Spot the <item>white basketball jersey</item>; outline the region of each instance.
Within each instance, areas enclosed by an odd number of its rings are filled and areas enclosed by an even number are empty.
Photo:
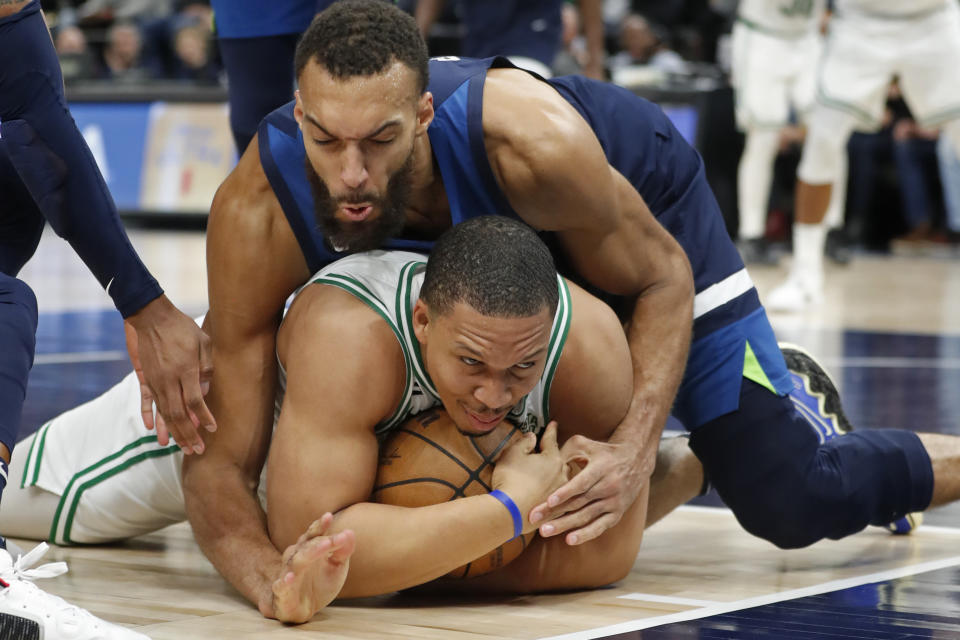
[[[738,18],[749,26],[778,35],[794,37],[814,31],[818,26],[825,9],[825,0],[740,0],[738,11]]]
[[[377,435],[383,434],[417,413],[441,404],[437,391],[426,370],[412,324],[412,312],[424,278],[426,263],[424,256],[407,252],[378,250],[349,256],[327,266],[312,277],[306,286],[322,284],[338,287],[357,297],[382,317],[392,329],[402,348],[407,369],[406,384],[401,403],[394,414],[376,426]],[[553,323],[544,372],[536,387],[510,411],[508,419],[525,432],[539,433],[549,421],[549,391],[570,325],[571,313],[569,290],[564,280],[558,276],[559,302]],[[280,366],[281,396],[285,386],[285,372]],[[303,291],[303,286],[295,295]]]
[[[853,14],[883,18],[909,18],[923,16],[944,8],[951,2],[957,2],[955,0],[834,0],[837,13],[841,15]]]

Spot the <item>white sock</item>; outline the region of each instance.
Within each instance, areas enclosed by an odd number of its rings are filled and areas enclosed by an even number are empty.
[[[765,231],[768,205],[774,164],[778,147],[779,131],[775,129],[754,129],[747,132],[745,146],[739,163],[738,178],[739,236],[742,240],[762,237]]]
[[[826,227],[824,223],[809,224],[795,223],[793,227],[793,259],[792,276],[816,289],[822,288],[823,279],[823,255],[826,231]]]

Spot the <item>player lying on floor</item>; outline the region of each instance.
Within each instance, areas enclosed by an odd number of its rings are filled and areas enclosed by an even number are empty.
[[[238,554],[260,553],[267,559],[244,581],[233,583],[264,615],[292,622],[305,621],[334,598],[382,594],[429,582],[491,551],[518,533],[536,531],[527,514],[566,481],[564,447],[582,436],[603,442],[620,422],[631,400],[632,368],[624,330],[608,306],[558,276],[549,252],[531,228],[505,217],[485,217],[463,223],[444,233],[427,262],[418,253],[376,252],[347,257],[321,270],[297,295],[279,330],[277,348],[283,392],[273,433],[246,434],[220,430],[210,436],[223,441],[205,454],[231,456],[259,486],[264,524],[262,539],[226,539]],[[16,477],[25,485],[0,508],[0,531],[15,537],[47,538],[60,544],[106,542],[142,534],[185,519],[181,465],[186,473],[191,459],[141,433],[138,383],[133,373],[106,394],[51,421],[19,449],[30,454],[15,461]],[[533,453],[533,434],[508,450],[494,472],[493,485],[510,497],[523,517],[519,524],[497,498],[486,494],[413,510],[369,502],[377,469],[378,439],[412,415],[440,403],[463,433],[486,433],[506,419],[541,437],[541,453]],[[562,537],[538,538],[512,564],[467,582],[476,589],[517,592],[596,587],[621,579],[633,566],[647,515],[646,488],[618,524],[595,540],[571,547]],[[683,479],[670,478],[670,505],[697,494],[702,482],[700,466],[681,438],[663,445],[660,458],[674,460]],[[671,464],[658,462],[661,481]],[[660,492],[668,483],[655,480],[652,491]]]

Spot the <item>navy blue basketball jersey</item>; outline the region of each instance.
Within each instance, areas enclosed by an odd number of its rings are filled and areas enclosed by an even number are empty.
[[[629,180],[658,220],[683,247],[691,264],[695,285],[693,338],[685,377],[677,396],[674,412],[690,429],[738,408],[741,375],[784,395],[789,389],[790,379],[755,288],[725,227],[721,213],[707,183],[700,155],[685,141],[659,107],[618,86],[577,76],[567,76],[546,80],[592,127],[610,164]],[[434,96],[435,117],[427,131],[447,195],[453,225],[473,216],[495,214],[517,217],[495,178],[485,149],[482,122],[483,87],[488,69],[513,66],[505,58],[442,58],[431,60],[429,90]],[[303,137],[293,117],[293,102],[272,112],[259,126],[260,162],[299,242],[311,270],[315,272],[340,256],[327,245],[314,221],[312,194],[304,170],[306,159]],[[386,247],[428,251],[432,243],[393,239]]]
[[[691,190],[704,168],[697,152],[686,142],[658,106],[620,87],[574,75],[546,80],[590,123],[610,163],[632,183],[660,222],[679,240],[694,264],[697,289],[743,267],[732,243],[725,251],[711,241],[724,222],[713,207],[691,206]],[[495,178],[484,147],[482,121],[482,98],[486,73],[489,68],[513,66],[504,59],[439,58],[431,60],[429,90],[434,96],[435,117],[427,132],[443,179],[454,223],[479,215],[496,214],[516,216]],[[293,116],[293,101],[266,116],[259,129],[260,161],[306,256],[309,267],[314,272],[336,257],[323,240],[314,220],[313,197],[304,171],[305,153],[303,137]],[[393,240],[388,247],[427,250],[429,243]],[[709,264],[698,258],[710,253]]]

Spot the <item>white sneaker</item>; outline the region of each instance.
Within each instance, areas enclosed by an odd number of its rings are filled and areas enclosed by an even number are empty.
[[[764,301],[764,306],[771,311],[786,312],[800,312],[810,307],[821,303],[823,299],[822,287],[814,285],[796,276],[789,276],[786,281],[771,291]]]
[[[46,543],[41,543],[30,552],[14,561],[6,550],[0,549],[0,638],[14,640],[150,640],[147,636],[129,629],[103,621],[85,610],[70,604],[58,597],[43,591],[33,583],[33,579],[55,577],[67,572],[67,565],[61,561],[31,568],[49,548]]]

